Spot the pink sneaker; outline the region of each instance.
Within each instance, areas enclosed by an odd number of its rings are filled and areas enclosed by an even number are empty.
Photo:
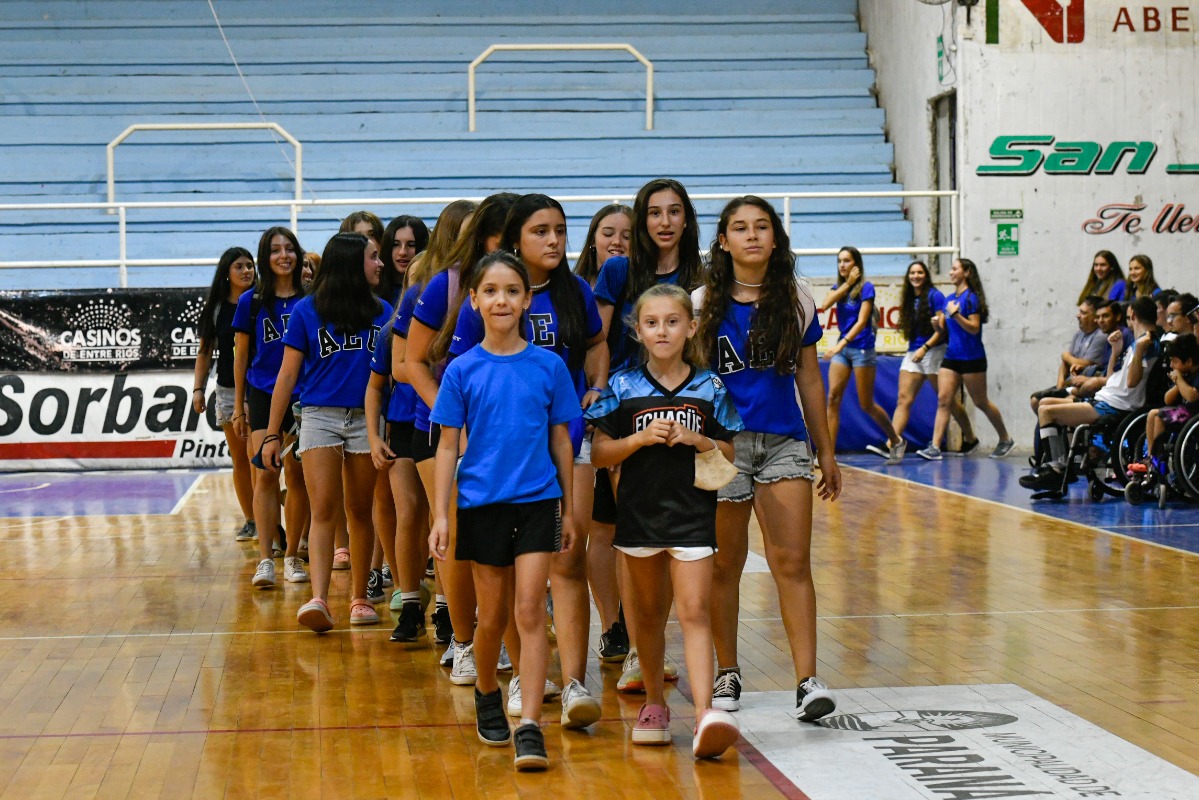
[[[671,736],[669,728],[670,716],[668,708],[662,705],[651,705],[647,704],[642,706],[639,712],[637,721],[632,730],[632,740],[634,744],[651,745],[666,745],[671,743]]]
[[[325,632],[334,628],[334,620],[325,600],[315,598],[301,606],[297,614],[297,622],[315,632]]]
[[[739,727],[734,716],[729,712],[709,707],[700,716],[695,731],[693,742],[693,754],[695,758],[717,758],[730,748],[739,738]]]
[[[358,598],[351,601],[350,620],[350,625],[367,625],[379,623],[380,619],[372,604],[364,598]]]
[[[346,570],[350,569],[350,552],[348,548],[336,548],[333,559],[332,569],[337,570]]]

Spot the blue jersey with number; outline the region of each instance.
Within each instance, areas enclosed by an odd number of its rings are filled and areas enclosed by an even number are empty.
[[[876,295],[875,288],[868,280],[862,283],[860,295],[855,298],[852,292],[836,304],[838,329],[843,340],[858,321],[862,306],[869,302],[871,306],[866,325],[852,340],[846,341],[846,346],[866,350],[875,349],[876,331],[874,309]]]
[[[580,416],[581,410],[563,360],[544,349],[527,345],[520,353],[504,356],[492,354],[478,345],[452,361],[446,369],[430,419],[431,423],[467,430],[467,445],[457,472],[459,508],[470,508],[497,503],[526,503],[562,497],[556,466],[550,454],[550,426],[565,424]]]
[[[247,371],[247,383],[255,388],[267,393],[272,393],[282,362],[284,349],[283,337],[289,325],[289,321],[297,305],[302,298],[298,295],[286,298],[275,298],[272,303],[254,302],[254,292],[246,291],[239,297],[232,324],[234,331],[249,335],[253,355]],[[251,319],[252,306],[258,306],[256,315]]]
[[[696,448],[685,445],[657,444],[639,448],[622,463],[617,495],[616,545],[628,547],[715,547],[716,492],[694,487]],[[586,420],[615,440],[636,434],[656,420],[666,419],[712,439],[731,440],[744,426],[722,381],[712,371],[691,369],[684,382],[669,390],[654,379],[645,365],[620,371],[610,378],[609,387],[586,412]]]
[[[717,340],[712,365],[721,377],[747,430],[785,436],[798,440],[807,440],[808,436],[797,394],[794,373],[780,373],[773,365],[775,356],[773,352],[758,353],[750,343],[750,333],[756,312],[754,304],[730,301],[717,332]],[[813,346],[821,340],[823,330],[817,317],[815,302],[806,286],[799,284],[797,290],[802,313],[803,347]],[[705,291],[701,288],[692,293],[692,300],[698,314],[705,301]]]
[[[559,317],[553,305],[549,288],[534,293],[527,314],[526,337],[530,343],[554,352],[562,359],[564,364],[569,364],[570,353],[559,332]],[[467,303],[463,303],[449,350],[451,357],[461,355],[482,341],[485,333],[481,314]],[[585,334],[588,340],[601,332],[602,324],[594,294],[586,280],[573,275],[579,288],[585,316]],[[577,396],[580,401],[589,388],[584,370],[580,368],[570,372]],[[584,421],[580,418],[571,425],[571,436],[575,454],[579,452],[585,430]]]
[[[382,328],[391,316],[392,309],[385,301],[377,300],[380,310],[367,328],[347,333],[340,332],[325,323],[318,315],[312,297],[306,297],[297,304],[284,337],[283,344],[304,353],[304,383],[299,395],[303,406],[326,406],[344,408],[363,408],[366,388],[369,380],[370,362]]]

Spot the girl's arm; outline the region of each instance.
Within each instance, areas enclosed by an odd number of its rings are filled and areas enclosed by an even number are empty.
[[[602,323],[602,327],[601,334],[606,342],[615,314],[615,306],[597,298],[596,301],[597,307]]]
[[[197,414],[202,414],[206,411],[205,394],[206,386],[212,363],[212,348],[209,342],[201,340],[195,366],[192,399],[192,406]]]
[[[405,362],[406,346],[406,339],[397,334],[393,334],[391,347],[392,349],[392,356],[391,360],[392,368],[392,379],[397,383],[409,384],[407,366]]]
[[[852,340],[868,327],[873,310],[874,300],[867,300],[862,302],[857,321],[838,343],[838,348],[843,348],[847,342]]]
[[[439,387],[427,358],[429,348],[438,332],[413,318],[410,324],[404,363],[407,369],[408,380],[428,407],[433,408]]]
[[[958,309],[951,316],[955,317],[958,323],[966,333],[973,335],[977,334],[981,328],[981,318],[980,314],[962,315]]]
[[[247,374],[249,363],[250,338],[248,334],[237,332],[235,338],[234,376],[235,390],[233,423],[235,432],[240,438],[246,438],[249,431],[245,417],[246,399]]]
[[[567,423],[552,425],[550,441],[551,455],[557,469],[558,479],[562,493],[561,504],[561,552],[570,551],[575,542],[575,533],[573,525],[573,447]]]
[[[605,334],[601,329],[600,333],[588,340],[584,366],[584,373],[588,382],[588,389],[581,402],[582,408],[586,409],[598,399],[601,390],[607,387],[609,369],[610,365],[610,356]]]
[[[660,443],[666,443],[672,423],[666,420],[657,419],[640,432],[623,438],[614,439],[597,427],[594,432],[592,444],[592,465],[597,468],[613,467],[621,463],[642,447]]]
[[[449,513],[451,490],[458,461],[461,428],[442,426],[440,440],[435,458],[434,477],[434,505],[433,509],[434,521],[429,537],[430,553],[441,562],[446,560],[449,541]]]
[[[818,307],[818,311],[825,311],[835,305],[847,295],[852,287],[848,281],[829,291],[822,300]]]
[[[283,466],[279,455],[282,448],[282,439],[286,432],[280,431],[281,424],[291,403],[291,398],[302,368],[304,355],[301,351],[286,345],[283,358],[272,395],[270,415],[262,451],[262,460],[265,467],[272,472],[277,472]]]
[[[795,378],[803,414],[817,458],[821,474],[817,487],[819,497],[832,501],[836,500],[842,490],[841,475],[835,459],[834,448],[827,422],[825,393],[815,346],[811,345],[802,348]]]
[[[388,470],[396,457],[395,453],[390,449],[380,434],[377,422],[382,416],[382,399],[383,391],[386,386],[387,377],[371,371],[365,395],[364,406],[368,439],[370,444],[372,462],[377,470]]]
[[[734,457],[734,444],[730,441],[720,441],[696,432],[682,425],[673,424],[666,443],[671,446],[682,444],[692,446],[699,452],[708,452],[715,448],[719,449],[726,459],[732,462]]]

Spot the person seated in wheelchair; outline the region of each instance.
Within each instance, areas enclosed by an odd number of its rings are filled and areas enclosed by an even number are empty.
[[[1146,427],[1147,455],[1142,461],[1130,466],[1130,474],[1145,474],[1151,469],[1163,477],[1168,471],[1162,454],[1168,430],[1176,430],[1199,411],[1199,342],[1193,333],[1180,333],[1164,347],[1164,357],[1169,359],[1170,370],[1168,376],[1171,384],[1165,395],[1166,406],[1149,411]]]
[[[1134,345],[1126,349],[1121,331],[1114,329],[1108,338],[1112,348],[1109,364],[1111,374],[1104,386],[1089,399],[1045,397],[1038,405],[1038,421],[1042,446],[1047,450],[1049,460],[1031,474],[1021,478],[1019,483],[1027,489],[1045,489],[1060,485],[1068,465],[1068,458],[1065,429],[1115,418],[1143,407],[1146,403],[1147,376],[1159,357],[1158,342],[1161,333],[1156,324],[1157,310],[1152,297],[1138,297],[1129,304],[1127,316],[1134,335]]]
[[[1105,302],[1097,296],[1087,296],[1078,306],[1077,314],[1078,328],[1059,358],[1056,385],[1033,393],[1030,398],[1031,410],[1036,413],[1040,400],[1046,397],[1068,397],[1071,393],[1071,376],[1091,377],[1101,370],[1100,366],[1106,367],[1106,362],[1100,363],[1107,345],[1107,335],[1100,329],[1096,319],[1096,309]]]

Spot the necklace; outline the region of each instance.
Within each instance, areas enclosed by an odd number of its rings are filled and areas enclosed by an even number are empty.
[[[763,286],[763,283],[749,283],[743,282],[734,278],[734,283],[747,288],[759,288]]]
[[[544,283],[531,285],[531,290],[535,292],[544,289],[550,285],[551,279],[547,279]]]

